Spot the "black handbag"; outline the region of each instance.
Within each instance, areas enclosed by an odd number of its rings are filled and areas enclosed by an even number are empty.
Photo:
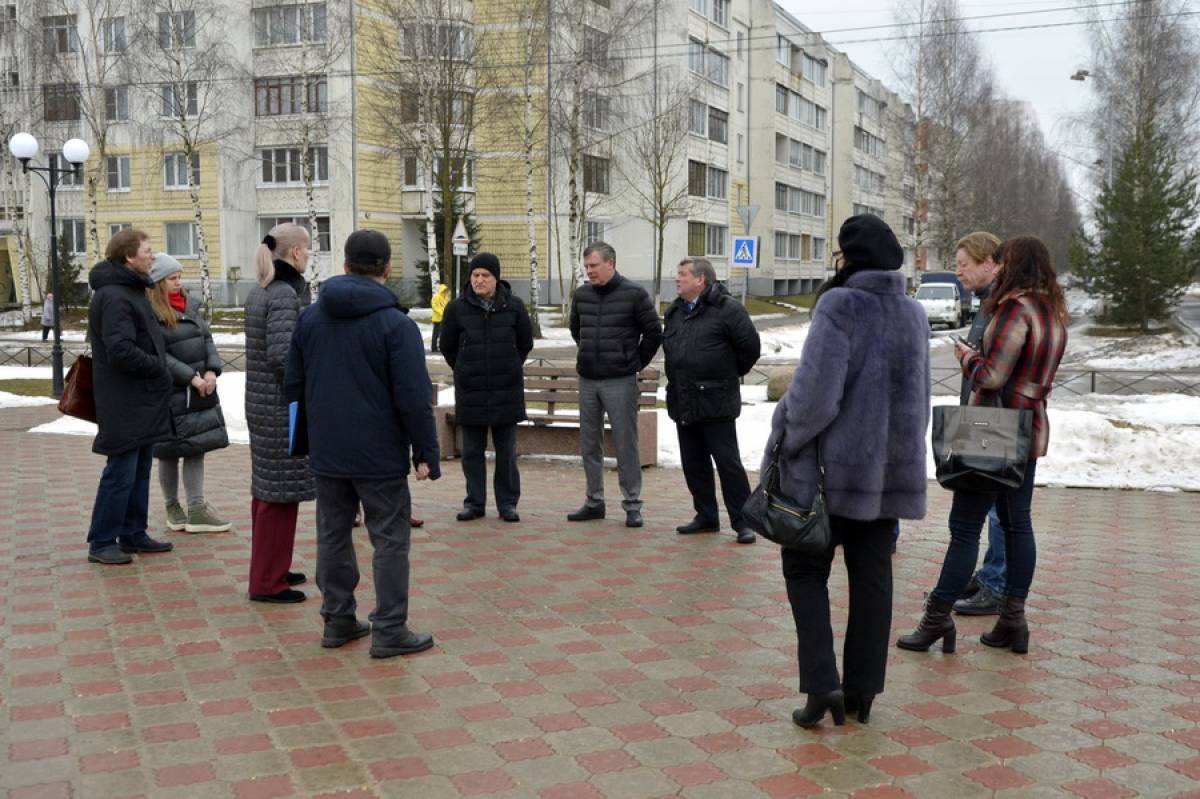
[[[1032,440],[1033,411],[1026,409],[1012,409],[994,406],[970,406],[960,399],[960,404],[933,407],[931,440],[937,479],[942,488],[988,494],[1002,494],[1016,489],[1023,483]],[[971,374],[970,386],[974,385],[977,367]]]
[[[818,469],[819,473],[817,490],[810,508],[800,508],[781,495],[779,489],[779,455],[784,436],[782,432],[772,451],[770,462],[761,474],[759,483],[743,506],[742,515],[743,524],[768,539],[787,549],[812,554],[819,554],[829,551],[831,544],[831,533],[824,493],[824,473],[820,458],[820,449],[818,443]]]

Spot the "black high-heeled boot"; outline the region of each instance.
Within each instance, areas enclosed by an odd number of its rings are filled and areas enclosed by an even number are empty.
[[[847,713],[857,713],[857,719],[859,723],[868,723],[871,709],[875,695],[864,695],[848,691],[845,695],[845,709]]]
[[[981,642],[987,646],[999,648],[1010,648],[1014,653],[1023,654],[1028,653],[1029,630],[1024,611],[1025,599],[1005,595],[1000,602],[1000,617],[991,631],[981,635]]]
[[[897,641],[898,648],[914,651],[927,651],[937,640],[942,639],[942,651],[948,654],[954,652],[956,647],[956,628],[951,613],[953,601],[946,602],[929,595],[926,601],[924,613],[917,627],[912,633],[900,637]]]
[[[842,690],[836,690],[826,694],[807,694],[806,707],[797,709],[793,712],[792,717],[795,724],[804,727],[811,727],[819,725],[827,712],[831,713],[835,726],[841,726],[845,724],[845,698]]]

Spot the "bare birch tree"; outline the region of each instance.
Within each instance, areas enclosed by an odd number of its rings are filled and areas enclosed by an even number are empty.
[[[32,319],[31,279],[34,271],[31,248],[27,239],[27,228],[29,187],[28,176],[18,174],[14,160],[5,151],[0,157],[0,169],[3,173],[0,185],[0,219],[8,221],[17,249],[17,276],[20,282],[20,300],[23,320],[27,325]],[[19,85],[7,85],[7,75],[0,75],[0,142],[7,150],[7,143],[14,134],[25,129],[29,124],[30,105],[23,96]],[[4,26],[6,22],[0,21],[0,26]]]

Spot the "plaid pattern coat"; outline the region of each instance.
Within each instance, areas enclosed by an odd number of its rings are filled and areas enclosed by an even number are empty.
[[[1033,421],[1030,460],[1042,457],[1047,453],[1049,430],[1046,405],[1056,372],[1066,347],[1067,333],[1065,326],[1053,316],[1050,306],[1035,294],[1021,291],[1002,300],[984,334],[982,352],[966,352],[961,355],[962,372],[967,376],[978,367],[970,404],[1033,410]]]

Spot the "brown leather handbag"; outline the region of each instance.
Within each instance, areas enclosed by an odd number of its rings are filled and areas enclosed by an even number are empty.
[[[70,368],[65,379],[63,392],[58,402],[58,410],[63,414],[91,422],[96,422],[95,400],[93,387],[92,358],[86,355],[78,355]]]

